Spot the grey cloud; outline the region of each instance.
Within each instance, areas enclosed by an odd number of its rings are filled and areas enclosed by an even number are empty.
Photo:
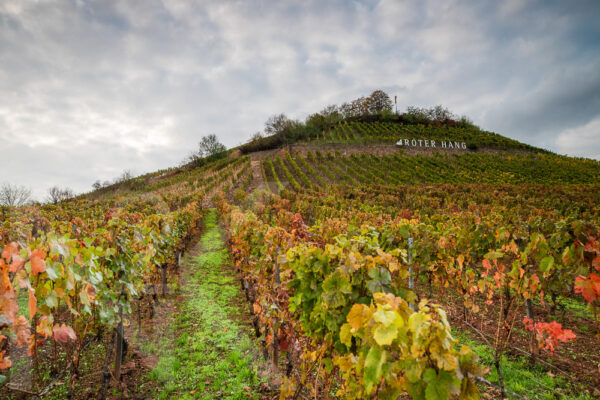
[[[506,105],[504,121],[499,123],[504,129],[519,130],[526,133],[523,139],[527,138],[534,139],[538,136],[548,136],[577,125],[584,125],[600,114],[600,63],[587,68],[578,68],[560,71],[542,82],[538,88],[519,97],[514,97],[510,103]]]

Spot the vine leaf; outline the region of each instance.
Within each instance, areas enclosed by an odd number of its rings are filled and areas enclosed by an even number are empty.
[[[30,257],[31,263],[31,273],[35,276],[42,272],[46,271],[46,265],[44,260],[45,256],[45,251],[37,249],[32,252]]]
[[[35,296],[35,291],[32,287],[29,290],[28,309],[29,307],[29,317],[30,321],[33,318],[37,311],[37,300]]]
[[[398,329],[396,325],[392,324],[388,326],[382,325],[377,326],[374,331],[373,336],[375,340],[380,346],[385,345],[390,345],[393,341],[398,335]]]
[[[347,320],[351,327],[356,330],[360,329],[371,317],[371,310],[366,305],[360,304],[354,304],[351,309],[347,316]]]
[[[342,275],[340,271],[337,271],[332,274],[324,281],[323,286],[324,293],[323,294],[323,298],[330,307],[335,308],[342,306],[346,303],[345,297],[344,295],[352,292],[351,286],[347,278]]]
[[[600,276],[592,273],[588,279],[582,276],[578,276],[575,280],[575,293],[581,293],[587,302],[591,303],[600,297]]]
[[[64,324],[60,325],[56,324],[53,329],[54,337],[55,341],[62,342],[66,342],[69,340],[75,340],[77,339],[74,329]]]
[[[383,365],[385,364],[387,357],[387,352],[383,350],[379,346],[375,346],[370,348],[365,360],[365,374],[364,376],[366,393],[371,393],[373,389],[377,386],[382,375]]]

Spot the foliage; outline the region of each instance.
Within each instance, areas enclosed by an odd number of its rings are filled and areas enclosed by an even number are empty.
[[[407,303],[414,301],[414,293],[405,286],[408,273],[405,251],[395,250],[388,253],[383,249],[379,234],[372,227],[364,226],[354,234],[342,234],[334,227],[337,236],[322,235],[330,226],[313,226],[309,231],[299,214],[293,215],[280,209],[274,225],[263,222],[251,213],[244,213],[222,201],[219,206],[226,217],[232,237],[232,252],[254,305],[253,309],[262,325],[268,343],[276,342],[282,351],[298,350],[302,365],[301,374],[295,379],[285,379],[280,396],[286,398],[305,385],[318,392],[318,388],[307,381],[318,364],[318,378],[328,387],[333,379],[341,379],[342,385],[337,394],[347,398],[363,398],[373,396],[380,398],[394,398],[406,390],[415,398],[429,398],[435,394],[440,398],[448,398],[453,394],[460,394],[465,398],[477,398],[478,391],[472,380],[483,372],[476,364],[476,356],[466,348],[457,351],[444,313],[438,306],[422,302],[415,313]]]
[[[528,318],[524,318],[523,322],[527,331],[535,331],[536,336],[539,346],[551,351],[554,353],[555,349],[559,344],[561,342],[565,343],[576,338],[576,336],[570,329],[563,329],[561,324],[555,321],[549,323],[539,322],[534,323],[532,319]]]
[[[5,380],[5,369],[18,368],[5,349],[9,347],[25,347],[33,362],[33,383],[35,390],[44,391],[43,386],[50,383],[38,367],[42,358],[61,372],[60,379],[76,380],[80,372],[79,364],[86,346],[104,331],[110,331],[132,312],[133,305],[151,294],[150,288],[162,280],[162,271],[171,270],[195,230],[203,213],[202,205],[222,187],[232,187],[237,181],[246,186],[250,162],[246,156],[232,160],[222,159],[198,169],[134,178],[134,180],[154,179],[154,185],[143,186],[149,193],[134,192],[130,197],[105,197],[98,201],[81,196],[68,202],[18,208],[3,215],[0,224],[0,375],[0,379]],[[55,342],[54,350],[49,352],[43,347]],[[200,177],[203,184],[197,184]]]

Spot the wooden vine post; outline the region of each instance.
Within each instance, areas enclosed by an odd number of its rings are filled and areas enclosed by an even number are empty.
[[[162,263],[162,296],[165,297],[166,297],[167,287],[167,268],[168,264],[164,263],[163,265]]]
[[[121,365],[123,356],[124,340],[123,315],[122,305],[119,303],[119,322],[116,329],[116,343],[115,362],[114,373],[115,379],[120,380]]]
[[[409,289],[414,289],[414,281],[412,263],[412,258],[413,238],[409,236],[408,241],[408,253],[409,275]],[[409,305],[412,310],[414,310],[414,304],[410,303]]]
[[[532,329],[530,335],[530,341],[529,345],[530,349],[530,364],[533,365],[535,364],[536,358],[538,351],[538,347],[536,341],[536,336],[535,329]],[[526,317],[532,321],[533,328],[536,325],[535,316],[532,302],[530,298],[525,299]],[[527,223],[527,234],[528,234],[526,242],[528,242],[531,237],[531,225]]]
[[[279,350],[278,331],[279,327],[279,322],[276,316],[272,324],[272,361],[273,371],[276,372],[278,371]],[[280,250],[278,249],[276,253],[276,258],[274,268],[274,290],[276,297],[274,302],[278,303],[278,294],[280,283],[280,279],[279,256]],[[279,306],[277,303],[277,307]]]
[[[535,365],[536,358],[538,351],[538,347],[536,341],[535,333],[535,329],[532,329],[530,335],[530,361],[531,365]],[[534,328],[536,324],[535,317],[533,310],[533,305],[531,299],[525,299],[526,311],[526,317],[530,319]]]
[[[111,377],[109,370],[110,365],[110,361],[112,357],[112,353],[116,336],[117,335],[115,330],[111,336],[111,337],[107,352],[107,356],[105,362],[102,374],[103,378],[103,382],[100,393],[99,398],[100,400],[104,400],[106,398],[106,394],[108,389]]]

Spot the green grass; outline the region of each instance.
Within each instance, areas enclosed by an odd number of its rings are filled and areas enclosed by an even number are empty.
[[[529,359],[522,357],[510,358],[503,355],[501,363],[501,370],[506,390],[513,392],[532,400],[554,400],[558,399],[581,400],[592,400],[592,396],[584,392],[585,388],[574,385],[565,378],[557,373],[552,375],[539,363],[533,366],[529,364]],[[498,376],[493,364],[494,359],[490,347],[474,339],[471,332],[454,329],[454,335],[460,343],[468,345],[480,358],[480,362],[489,368],[490,372],[485,378],[498,385]],[[508,398],[517,398],[512,396]],[[549,371],[552,373],[557,371]]]
[[[591,320],[595,320],[596,317],[588,304],[584,301],[583,297],[574,298],[562,297],[562,296],[557,299],[559,304],[554,314],[558,316],[562,315],[563,313],[583,319]],[[550,296],[546,294],[545,299],[546,307],[549,309],[552,303]],[[533,303],[538,306],[542,306],[539,298],[533,298]]]
[[[224,268],[229,259],[228,250],[224,246],[221,229],[217,226],[217,212],[213,209],[206,216],[204,222],[205,231],[200,240],[202,253],[195,257],[186,257],[184,269],[188,271],[181,286],[182,293],[185,297],[176,316],[173,331],[172,340],[165,339],[161,346],[159,361],[149,376],[162,384],[162,391],[158,394],[158,398],[172,398],[189,399],[193,398],[210,399],[218,398],[239,399],[255,398],[254,389],[260,384],[253,361],[257,355],[256,346],[244,329],[232,316],[244,313],[236,305],[234,300],[242,295],[233,277],[228,270]]]

